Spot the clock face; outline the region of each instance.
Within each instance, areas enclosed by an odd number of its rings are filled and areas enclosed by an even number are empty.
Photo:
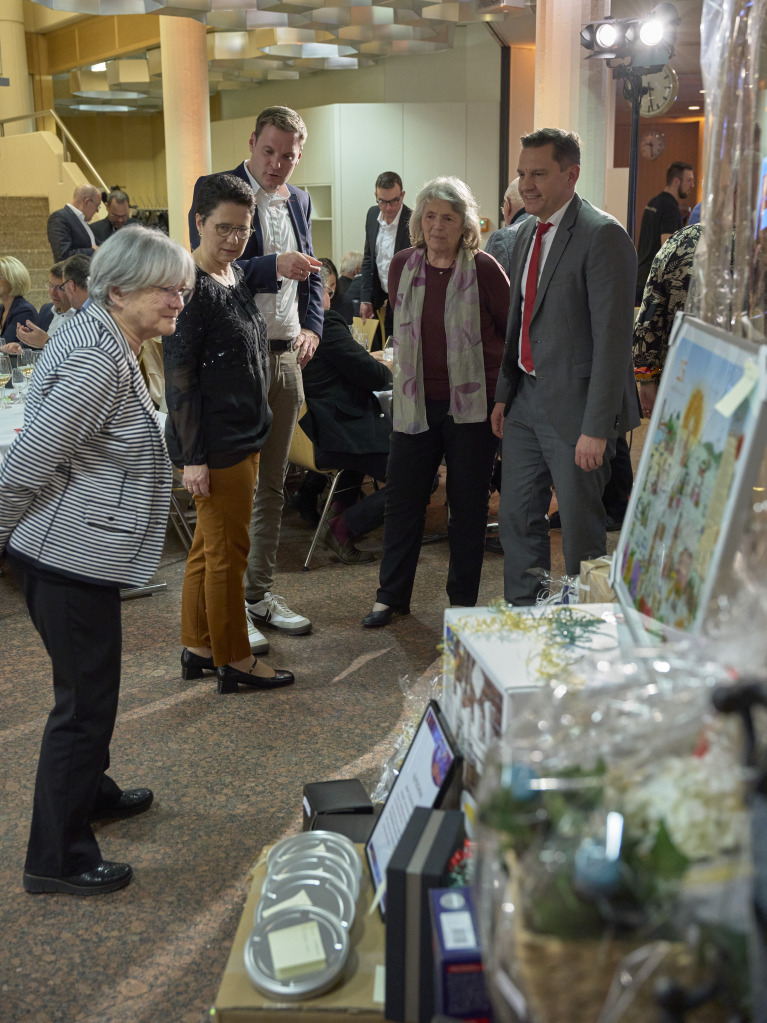
[[[652,160],[659,158],[665,150],[666,146],[666,141],[663,132],[658,130],[654,130],[646,133],[642,138],[639,146],[641,155],[646,158]]]
[[[640,106],[640,114],[645,117],[659,116],[668,111],[675,101],[678,94],[678,79],[676,73],[667,63],[660,72],[648,75],[642,78],[643,90]]]

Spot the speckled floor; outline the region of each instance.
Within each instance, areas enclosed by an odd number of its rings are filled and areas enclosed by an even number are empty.
[[[0,877],[4,894],[0,911],[0,1019],[5,1023],[200,1023],[213,1002],[245,897],[247,869],[264,845],[300,828],[302,786],[306,781],[358,776],[371,785],[409,708],[399,681],[434,676],[445,605],[446,542],[423,547],[411,615],[382,630],[363,630],[358,623],[373,603],[377,582],[377,564],[344,567],[319,549],[310,572],[300,571],[312,535],[292,511],[285,514],[275,590],[315,623],[311,635],[291,638],[270,630],[272,663],[295,671],[297,685],[274,693],[250,692],[219,698],[212,678],[186,684],[180,679],[178,631],[185,552],[171,531],[156,579],[168,585],[159,595],[123,602],[124,650],[120,707],[111,752],[114,778],[125,788],[148,784],[156,794],[151,811],[132,820],[96,825],[104,857],[133,864],[134,882],[116,894],[86,899],[25,894],[21,882],[38,748],[51,700],[49,662],[11,578],[0,578],[0,633],[3,645],[0,804]],[[502,596],[502,558],[486,554],[480,603]],[[433,497],[426,532],[445,527],[443,487]],[[556,572],[562,570],[559,534],[552,532]],[[373,534],[363,545],[377,547],[381,538]]]

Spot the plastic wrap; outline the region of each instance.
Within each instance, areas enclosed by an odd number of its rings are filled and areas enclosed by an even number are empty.
[[[621,657],[598,656],[584,660],[526,705],[488,760],[479,793],[477,904],[491,993],[500,1023],[586,1023],[657,1018],[650,975],[657,979],[658,941],[691,967],[673,981],[690,991],[715,976],[732,1006],[743,1000],[750,883],[747,815],[738,724],[711,711],[711,690],[726,681],[725,669],[692,656],[656,651]],[[611,1009],[607,1000],[616,970],[621,983]],[[739,964],[736,979],[725,984],[723,977],[732,962]],[[641,963],[634,981],[625,963]],[[695,1019],[722,1019],[720,1002],[716,1014]],[[695,933],[694,951],[684,944]]]
[[[704,0],[701,25],[701,62],[703,85],[707,96],[702,211],[702,234],[695,255],[687,312],[735,334],[761,341],[765,335],[764,314],[767,303],[767,228],[763,165],[763,153],[767,152],[764,69],[761,65],[766,0]]]
[[[396,738],[394,750],[382,765],[380,776],[373,789],[369,794],[372,802],[380,804],[384,803],[395,781],[430,699],[440,700],[442,692],[442,673],[429,680],[426,688],[421,682],[417,687],[412,685],[408,676],[401,677],[398,683],[405,698],[405,708],[402,725]]]

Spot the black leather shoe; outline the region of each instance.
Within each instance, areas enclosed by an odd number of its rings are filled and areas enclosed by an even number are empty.
[[[100,865],[80,874],[61,878],[41,877],[25,872],[23,876],[23,886],[28,893],[62,893],[83,896],[109,893],[126,886],[132,878],[132,868],[129,864],[107,861],[103,861]]]
[[[153,792],[147,788],[139,788],[131,790],[124,790],[117,803],[112,806],[98,808],[93,811],[90,817],[91,821],[122,819],[134,816],[144,812],[149,809],[153,801]]]
[[[401,607],[392,606],[376,611],[371,611],[361,621],[362,626],[366,628],[378,628],[388,625],[395,613],[405,616],[411,612],[409,607]]]
[[[218,694],[227,694],[237,692],[240,684],[264,690],[269,690],[283,687],[293,684],[295,680],[294,674],[287,670],[275,669],[274,677],[265,677],[252,674],[252,668],[247,672],[243,672],[229,665],[217,668],[218,684]]]
[[[486,536],[485,543],[485,550],[491,552],[497,553],[502,555],[504,552],[499,536]]]
[[[561,529],[561,523],[560,514],[558,510],[548,515],[549,529]]]
[[[216,671],[212,656],[207,658],[198,655],[191,652],[185,647],[182,652],[181,656],[182,676],[183,680],[187,681],[202,678],[205,671]]]

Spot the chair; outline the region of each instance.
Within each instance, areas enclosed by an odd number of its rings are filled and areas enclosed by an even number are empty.
[[[359,317],[353,317],[352,327],[362,331],[365,335],[367,339],[367,350],[369,351],[374,339],[379,326],[379,320],[373,316],[364,321]]]
[[[313,443],[297,421],[289,450],[288,461],[303,468],[320,473],[328,477],[330,481],[330,489],[321,514],[320,519],[312,539],[310,548],[303,566],[304,571],[309,571],[309,564],[321,533],[325,525],[341,474],[341,470],[318,468],[315,462]],[[305,401],[299,412],[299,421],[308,410]]]

